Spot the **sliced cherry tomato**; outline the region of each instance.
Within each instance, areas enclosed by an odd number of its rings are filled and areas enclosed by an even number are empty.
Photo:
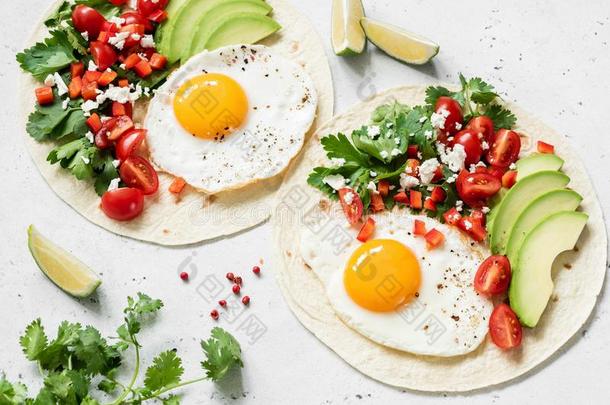
[[[446,193],[444,189],[440,186],[435,186],[432,191],[430,197],[435,203],[440,203],[446,200]]]
[[[125,25],[129,25],[136,24],[141,25],[145,27],[145,32],[150,32],[154,28],[148,19],[143,15],[136,11],[127,11],[120,16],[125,20]]]
[[[168,18],[168,14],[166,11],[162,10],[157,10],[149,15],[148,18],[151,21],[159,24],[160,23],[164,21]]]
[[[146,136],[146,130],[140,129],[134,129],[121,137],[116,143],[115,152],[116,152],[116,156],[121,162],[124,161],[135,153],[139,147],[143,142]]]
[[[508,168],[503,168],[491,166],[490,166],[486,168],[484,172],[487,172],[501,181],[503,176]]]
[[[49,86],[44,86],[35,89],[36,99],[37,97],[38,104],[42,106],[51,104],[54,102],[54,98],[53,89]]]
[[[375,228],[375,221],[372,217],[368,217],[365,223],[362,227],[357,236],[357,240],[362,241],[360,242],[365,242],[371,237],[374,232]]]
[[[511,188],[516,183],[518,174],[517,171],[512,170],[508,170],[502,177],[502,186],[506,188]]]
[[[393,196],[393,200],[398,203],[409,204],[409,198],[406,192],[402,191],[397,193]]]
[[[468,167],[479,162],[483,153],[481,142],[478,135],[474,130],[470,129],[466,129],[458,132],[455,136],[451,144],[454,146],[458,144],[463,146],[466,154],[465,164],[467,168]]]
[[[554,154],[554,146],[545,142],[541,141],[537,141],[537,149],[539,153],[548,154]]]
[[[457,225],[462,217],[462,216],[458,210],[454,207],[453,207],[447,211],[443,214],[443,218],[444,218],[446,223],[450,225]]]
[[[456,186],[460,198],[471,206],[476,207],[480,206],[486,199],[496,194],[501,188],[501,183],[499,179],[487,173],[468,173],[462,177],[458,176],[459,186]]]
[[[414,220],[413,234],[417,236],[424,236],[427,232],[425,224],[425,222],[417,219]]]
[[[490,145],[493,141],[494,131],[494,124],[491,118],[483,115],[472,118],[467,125],[465,129],[471,129]]]
[[[116,6],[118,6],[126,4],[128,0],[109,0],[110,3]]]
[[[511,277],[510,263],[507,257],[502,255],[493,255],[484,260],[479,267],[475,276],[474,283],[474,287],[477,292],[490,296],[504,293],[508,288]]]
[[[443,234],[439,231],[438,230],[433,228],[433,229],[427,232],[424,236],[426,243],[427,249],[430,250],[434,249],[440,246],[444,242],[445,238]]]
[[[166,7],[169,0],[137,0],[137,8],[140,13],[145,16],[148,16],[154,12],[158,10],[162,10]]]
[[[363,204],[357,192],[356,192],[349,188],[343,188],[338,191],[339,197],[344,213],[347,218],[349,223],[352,225],[356,224],[362,216],[363,212]]]
[[[409,145],[407,148],[407,154],[408,158],[415,159],[419,158],[418,157],[419,148],[418,145]]]
[[[134,156],[132,155],[123,162],[120,167],[120,174],[122,181],[130,187],[133,187],[141,190],[146,195],[154,194],[158,189],[159,183],[157,173],[149,162],[145,159],[139,156]]]
[[[422,209],[423,205],[423,202],[422,193],[418,191],[414,190],[410,190],[409,194],[410,200],[410,206],[415,209]]]
[[[93,60],[98,67],[99,71],[104,71],[110,67],[116,62],[118,57],[112,46],[108,44],[99,41],[95,41],[90,44],[90,50]]]
[[[129,131],[134,128],[134,124],[130,117],[125,115],[118,117],[114,118],[116,121],[114,127],[110,131],[110,132],[107,136],[110,141],[114,141],[118,140],[121,136]]]
[[[120,221],[126,221],[134,219],[142,213],[144,206],[144,195],[139,189],[133,188],[121,188],[109,191],[108,191],[102,196],[101,203],[102,211],[110,218]]]
[[[463,122],[462,108],[459,103],[451,97],[443,96],[438,98],[434,109],[437,114],[446,115],[443,128],[439,128],[442,134],[446,136],[451,136],[458,132],[458,126],[460,129]]]
[[[82,33],[87,31],[89,38],[97,38],[103,25],[107,20],[96,10],[90,7],[83,5],[77,5],[72,12],[72,19],[75,29]]]
[[[429,198],[426,198],[423,205],[424,209],[431,212],[435,212],[437,209],[436,203],[432,198],[428,197]]]
[[[507,168],[518,159],[521,147],[521,141],[519,136],[515,131],[504,129],[500,129],[495,135],[491,146],[486,155],[486,159],[490,165],[497,167]]]
[[[508,349],[517,347],[521,344],[522,338],[522,327],[516,315],[508,305],[504,304],[496,306],[490,317],[489,326],[490,336],[493,342],[501,349]]]

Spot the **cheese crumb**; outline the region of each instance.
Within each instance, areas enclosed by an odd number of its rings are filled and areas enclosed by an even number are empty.
[[[110,191],[115,190],[119,188],[120,180],[120,178],[115,178],[111,180],[109,185],[108,187],[108,191]]]
[[[417,178],[406,173],[401,173],[399,183],[400,181],[400,187],[403,189],[409,189],[418,186],[420,183],[418,179]]]
[[[346,181],[344,177],[339,174],[336,174],[327,176],[323,179],[323,183],[324,183],[328,185],[335,190],[338,190],[344,187],[345,187]]]
[[[420,165],[419,170],[419,174],[421,183],[425,185],[430,184],[439,165],[437,158],[433,158],[425,161]]]
[[[369,137],[374,138],[380,134],[380,130],[379,126],[377,126],[373,125],[368,127],[367,133]]]

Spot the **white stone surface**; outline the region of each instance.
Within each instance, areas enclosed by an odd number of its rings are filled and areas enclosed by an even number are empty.
[[[354,371],[304,329],[287,309],[266,264],[260,280],[255,280],[248,268],[271,255],[270,228],[267,223],[249,232],[203,245],[168,249],[118,237],[87,222],[54,195],[37,172],[24,147],[24,134],[14,98],[19,89],[14,54],[21,49],[33,23],[50,0],[29,0],[25,2],[0,1],[0,12],[4,22],[0,26],[0,93],[4,101],[0,113],[0,170],[4,191],[0,195],[0,366],[12,380],[20,377],[37,390],[39,382],[35,366],[25,360],[18,346],[18,336],[30,321],[39,316],[52,331],[62,319],[94,324],[110,335],[121,320],[120,312],[126,296],[141,290],[166,301],[162,316],[143,334],[145,365],[157,351],[175,346],[186,361],[187,375],[197,373],[200,356],[198,341],[215,324],[207,315],[211,307],[195,291],[208,273],[221,276],[229,270],[246,275],[245,288],[252,297],[251,308],[232,325],[222,320],[219,324],[234,332],[247,314],[255,314],[269,329],[253,346],[244,343],[246,368],[222,384],[201,383],[184,390],[184,404],[250,403],[255,404],[301,403],[305,404],[442,403],[486,404],[543,403],[601,403],[610,396],[607,378],[610,371],[610,350],[607,343],[610,332],[609,302],[603,294],[589,322],[558,354],[530,374],[510,383],[469,394],[445,395],[406,392],[379,384]],[[608,115],[610,111],[610,3],[604,0],[582,2],[526,0],[431,1],[365,0],[367,15],[403,26],[438,41],[442,50],[433,63],[422,67],[407,67],[383,55],[370,44],[366,54],[349,60],[333,56],[329,45],[330,17],[329,0],[292,1],[308,16],[325,41],[335,80],[338,113],[373,92],[401,84],[457,81],[457,72],[484,77],[510,98],[571,138],[592,177],[605,213],[610,207],[610,196]],[[26,247],[26,226],[34,222],[41,231],[78,255],[103,276],[104,283],[95,302],[73,300],[52,286],[37,269]],[[199,272],[188,285],[181,282],[177,275],[180,264],[190,258]],[[247,337],[236,333],[245,343]]]

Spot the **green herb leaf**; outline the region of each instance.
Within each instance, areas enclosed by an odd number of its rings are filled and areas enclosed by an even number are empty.
[[[515,115],[510,111],[496,104],[492,104],[485,109],[481,115],[487,115],[493,120],[494,124],[494,129],[497,130],[503,128],[509,129],[513,128],[517,120]]]
[[[33,361],[37,360],[41,352],[44,351],[47,346],[47,338],[44,331],[44,328],[41,324],[40,317],[27,326],[24,334],[20,339],[20,344],[28,360]]]
[[[159,354],[153,361],[153,364],[147,369],[144,383],[146,388],[152,392],[179,383],[180,379],[184,372],[182,365],[182,361],[176,354],[175,350],[169,350]]]
[[[0,404],[5,405],[20,405],[24,403],[27,395],[27,390],[26,386],[20,383],[11,383],[6,379],[6,375],[2,373],[0,376]]]
[[[162,398],[162,401],[163,405],[180,405],[180,397],[179,397],[175,395],[172,395],[165,398]]]
[[[322,138],[320,141],[329,158],[342,158],[346,160],[346,162],[352,162],[361,166],[370,166],[370,160],[362,153],[357,149],[354,146],[344,134],[340,133],[336,135],[330,135]]]
[[[65,33],[61,31],[51,31],[50,37],[17,55],[17,59],[22,69],[30,73],[37,79],[41,81],[45,79],[47,75],[57,72],[68,66],[72,62],[77,61],[73,54],[73,48]]]
[[[239,344],[234,337],[222,328],[216,327],[212,329],[211,336],[207,341],[201,341],[201,346],[207,358],[201,365],[206,372],[207,377],[213,381],[217,381],[221,379],[227,374],[229,370],[236,366],[243,367],[243,363],[241,359],[241,349]]]
[[[433,107],[436,103],[438,99],[443,96],[449,96],[451,97],[454,93],[444,87],[440,86],[431,86],[426,89],[426,94],[425,103]]]

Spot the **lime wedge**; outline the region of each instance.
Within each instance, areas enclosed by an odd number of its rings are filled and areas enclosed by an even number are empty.
[[[55,284],[65,292],[75,297],[82,298],[89,296],[99,287],[101,281],[97,275],[83,263],[71,254],[53,243],[38,232],[32,224],[28,229],[28,246],[33,257],[42,272]]]
[[[423,64],[431,60],[439,51],[439,45],[427,39],[405,30],[399,27],[383,23],[365,17],[361,19],[361,24],[368,39],[372,42],[379,48],[394,58],[403,62],[413,64]]]
[[[364,16],[364,11],[361,0],[333,0],[332,9],[332,44],[334,51],[337,55],[344,56],[359,54],[364,50],[366,43],[366,37],[359,22]]]

